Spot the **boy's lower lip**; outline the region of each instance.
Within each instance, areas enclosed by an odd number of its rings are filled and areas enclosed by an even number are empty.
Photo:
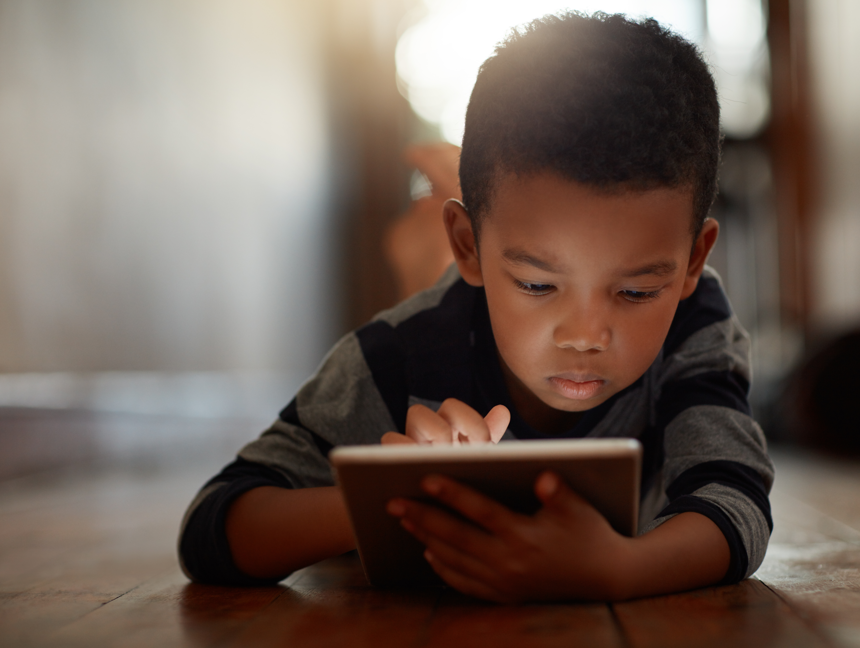
[[[548,380],[566,397],[575,400],[586,400],[594,397],[604,384],[604,380],[592,380],[579,382],[559,377],[552,377]]]

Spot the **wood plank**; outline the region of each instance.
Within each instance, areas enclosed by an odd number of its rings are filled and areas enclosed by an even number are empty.
[[[144,561],[165,557],[174,560],[176,536],[183,508],[195,492],[183,479],[157,473],[149,476],[135,476],[124,474],[92,475],[86,478],[52,479],[43,483],[39,480],[27,480],[16,489],[7,484],[0,490],[0,556],[0,591],[20,590],[61,574],[66,567],[82,560],[92,560],[103,552],[128,559],[132,556]]]
[[[758,572],[757,576],[777,593],[806,620],[818,627],[838,645],[860,647],[860,547],[840,542],[833,542],[804,546],[778,545],[771,548],[768,558]]]
[[[92,554],[79,556],[74,562],[63,565],[60,574],[19,593],[5,594],[0,601],[0,637],[10,645],[25,645],[40,642],[64,626],[98,609],[136,587],[154,573],[162,571],[175,560],[161,558],[129,560],[125,557],[116,555],[98,556],[95,550]]]
[[[179,471],[97,472],[66,477],[26,479],[0,484],[0,646],[106,646],[399,645],[456,647],[466,642],[494,643],[494,647],[529,645],[660,646],[685,645],[811,645],[860,646],[860,528],[855,517],[854,494],[860,492],[860,471],[852,471],[849,463],[793,455],[784,462],[777,453],[777,486],[772,497],[775,525],[771,548],[755,582],[615,605],[546,605],[498,606],[469,599],[451,591],[374,590],[367,585],[354,554],[330,560],[296,573],[284,586],[272,588],[218,588],[189,584],[177,567],[175,553],[176,532],[183,509],[211,469],[199,466]]]
[[[680,594],[638,600],[614,605],[615,613],[631,648],[666,648],[696,646],[701,648],[730,646],[740,648],[746,647],[763,648],[777,645],[781,648],[831,646],[831,642],[811,628],[776,595],[762,583],[750,578],[736,585],[708,588]]]
[[[200,646],[220,645],[238,632],[283,592],[284,587],[246,588],[215,587],[191,584],[176,566],[158,576],[153,578],[80,619],[49,635],[42,645],[74,648],[96,646],[104,647],[121,646],[128,648]]]
[[[856,545],[860,544],[860,531],[828,515],[817,508],[787,493],[780,488],[775,488],[771,493],[770,498],[774,523],[774,528],[769,546],[780,544],[797,545],[810,545],[840,541]]]
[[[778,448],[772,454],[777,468],[775,486],[775,490],[797,499],[860,533],[860,460],[854,458],[836,457],[807,450]]]
[[[193,475],[194,486],[185,474],[142,473],[107,471],[93,471],[86,474],[58,474],[24,478],[0,484],[0,642],[4,645],[50,645],[49,637],[63,627],[97,610],[166,569],[177,570],[175,543],[181,512],[201,479]]]
[[[503,606],[479,601],[460,595],[453,591],[445,591],[426,631],[426,646],[453,648],[472,648],[477,645],[490,645],[494,648],[517,648],[524,646],[539,648],[591,646],[620,647],[624,645],[623,638],[608,606],[604,604],[538,604]]]
[[[372,588],[366,582],[357,557],[353,553],[331,559],[297,572],[296,582],[228,644],[236,647],[297,646],[312,648],[327,646],[373,647],[418,645],[440,592],[433,590],[389,590]]]
[[[775,529],[766,557],[756,576],[774,591],[807,622],[816,626],[837,645],[860,648],[860,531],[779,489],[772,493]],[[797,474],[795,478],[806,486],[801,490],[796,482],[791,490],[799,491],[814,501],[822,497],[815,485],[826,481],[825,492],[834,490],[840,482],[848,493],[855,475],[823,471],[813,465],[809,472]],[[850,521],[852,517],[843,515],[847,508],[841,503],[828,507]]]
[[[321,563],[300,572],[296,583],[234,640],[233,645],[267,646],[271,645],[334,646],[378,646],[382,645],[443,646],[447,648],[490,641],[494,647],[518,646],[623,646],[622,639],[607,605],[538,605],[504,606],[478,601],[449,590],[388,590],[371,588],[366,583],[357,558],[349,555]]]

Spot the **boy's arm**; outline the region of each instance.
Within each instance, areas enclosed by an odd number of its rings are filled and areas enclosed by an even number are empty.
[[[498,601],[586,599],[593,600],[617,600],[684,590],[718,583],[723,578],[730,563],[729,547],[722,532],[710,519],[696,513],[682,513],[644,536],[629,538],[619,535],[591,505],[568,489],[556,476],[546,472],[536,482],[535,491],[544,506],[536,516],[523,516],[458,483],[441,477],[428,478],[423,485],[426,492],[473,522],[469,524],[439,508],[405,500],[392,500],[389,511],[401,518],[403,526],[426,545],[428,562],[449,585],[467,594]]]
[[[679,305],[659,362],[653,366],[655,405],[649,416],[649,422],[639,438],[645,448],[643,460],[643,494],[641,520],[646,525],[640,532],[653,530],[681,514],[697,513],[708,518],[723,534],[730,549],[731,561],[722,583],[736,582],[753,574],[764,558],[772,526],[768,495],[773,479],[773,465],[768,456],[764,434],[752,417],[748,399],[750,379],[750,339],[734,316],[716,275],[706,267],[696,291]]]
[[[323,559],[355,549],[355,543],[340,490],[336,487],[323,487],[292,490],[275,487],[258,487],[238,497],[227,512],[226,533],[234,563],[242,572],[254,578],[276,580],[294,571]]]
[[[335,497],[322,495],[334,482],[327,454],[335,445],[378,443],[382,431],[397,429],[365,359],[358,334],[350,333],[337,344],[315,374],[302,388],[270,428],[258,439],[243,448],[236,461],[211,480],[191,503],[181,527],[179,547],[180,559],[185,574],[197,582],[225,585],[261,585],[274,583],[289,574],[289,570],[309,563],[300,557],[308,555],[302,547],[317,544],[316,559],[335,555],[352,547],[344,540],[343,525],[338,525],[337,506],[329,506]],[[249,554],[259,553],[262,559],[276,544],[285,555],[255,565]],[[377,340],[381,355],[389,357],[387,340]],[[406,384],[396,376],[388,382],[398,386]],[[384,327],[376,323],[372,332]],[[228,519],[233,532],[228,535]]]
[[[631,540],[632,552],[618,577],[621,583],[618,599],[624,599],[663,594],[687,590],[715,584],[723,580],[730,563],[730,550],[723,533],[710,519],[697,513],[681,513],[649,533]]]
[[[286,574],[326,558],[356,548],[342,495],[337,487],[306,488],[297,490],[263,486],[243,493],[230,506],[226,519],[225,528],[233,563],[243,574],[260,579],[280,579]],[[415,405],[408,412],[405,436],[390,432],[383,436],[382,443],[439,443],[431,431],[444,436],[443,443],[453,443],[451,428],[442,425],[439,431],[427,422],[442,417],[453,426],[468,430],[480,429],[481,435],[468,440],[475,442],[497,442],[507,427],[511,415],[504,406],[498,406],[484,419],[460,401],[448,399],[436,413],[421,405]]]

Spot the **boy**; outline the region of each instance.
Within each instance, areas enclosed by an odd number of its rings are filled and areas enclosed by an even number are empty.
[[[426,559],[447,583],[464,593],[491,600],[591,599],[618,600],[740,580],[754,572],[763,558],[771,528],[768,494],[773,474],[761,430],[750,417],[746,398],[749,382],[748,343],[714,275],[704,265],[719,229],[706,215],[715,193],[720,141],[718,104],[713,80],[694,47],[651,21],[636,23],[617,16],[568,14],[539,20],[511,36],[482,67],[468,109],[460,169],[463,203],[446,202],[443,217],[456,263],[436,286],[388,311],[341,340],[272,427],[201,491],[187,513],[179,547],[185,571],[196,580],[226,584],[268,584],[303,566],[355,547],[341,497],[333,482],[325,454],[336,444],[387,442],[450,443],[557,437],[627,436],[640,438],[644,451],[640,536],[620,537],[596,511],[548,472],[534,484],[543,507],[534,517],[521,516],[448,479],[427,478],[424,490],[463,517],[412,501],[392,500],[388,511],[427,546]]]

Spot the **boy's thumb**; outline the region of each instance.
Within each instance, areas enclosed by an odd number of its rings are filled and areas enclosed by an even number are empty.
[[[493,443],[498,443],[506,431],[511,419],[510,411],[503,405],[497,405],[483,418],[489,430],[490,438]]]
[[[536,495],[546,509],[565,510],[574,508],[584,501],[581,497],[574,492],[562,481],[560,477],[553,472],[549,471],[544,471],[536,480],[534,489]]]

